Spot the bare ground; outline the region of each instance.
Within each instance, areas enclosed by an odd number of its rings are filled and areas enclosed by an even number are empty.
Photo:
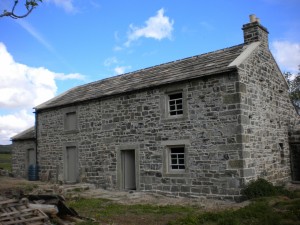
[[[18,196],[22,192],[26,194],[59,194],[71,199],[76,197],[109,199],[122,204],[142,204],[165,205],[184,205],[197,206],[206,210],[218,210],[232,208],[239,208],[248,204],[248,202],[237,203],[229,201],[224,201],[208,199],[201,197],[190,198],[166,196],[156,193],[139,192],[133,191],[128,192],[124,191],[106,190],[96,188],[91,184],[62,185],[60,185],[36,181],[30,181],[23,179],[0,176],[0,195],[10,197]]]

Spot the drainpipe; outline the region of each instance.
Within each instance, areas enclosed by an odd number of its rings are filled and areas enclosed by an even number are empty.
[[[36,165],[37,167],[39,163],[38,162],[38,138],[37,140],[38,136],[38,115],[37,111],[33,112],[35,113],[35,142],[36,158]]]

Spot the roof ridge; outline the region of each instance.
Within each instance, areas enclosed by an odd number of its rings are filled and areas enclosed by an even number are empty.
[[[117,78],[117,77],[126,76],[140,72],[145,71],[152,69],[156,67],[166,66],[172,64],[176,62],[180,62],[194,58],[196,58],[211,54],[219,52],[224,51],[242,46],[247,46],[243,43],[241,44],[236,45],[229,47],[225,47],[227,48],[220,49],[205,53],[192,56],[181,59],[174,60],[169,62],[159,64],[145,68],[137,70],[130,72],[117,75],[110,77],[109,77],[95,81],[77,86],[73,88],[79,88],[103,82],[104,81]]]
[[[140,89],[147,88],[170,83],[203,76],[218,72],[230,70],[234,68],[227,66],[234,60],[249,46],[244,44],[237,45],[185,58],[164,63],[135,71],[110,77],[74,87],[40,105],[35,107],[36,111],[57,106],[72,104],[88,100],[116,94],[123,93]]]

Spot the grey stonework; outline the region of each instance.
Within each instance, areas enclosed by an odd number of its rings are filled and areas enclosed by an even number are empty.
[[[289,134],[299,117],[289,99],[287,84],[268,48],[268,31],[256,21],[243,26],[245,40],[245,44],[147,69],[81,86],[36,107],[38,163],[40,167],[40,175],[50,172],[50,179],[57,182],[68,182],[68,146],[76,152],[70,154],[79,165],[75,167],[79,182],[89,182],[106,189],[124,189],[124,167],[122,160],[125,150],[134,151],[131,155],[135,167],[134,171],[136,190],[161,193],[176,196],[205,196],[210,198],[235,199],[240,196],[240,191],[244,184],[259,177],[263,177],[274,183],[283,183],[289,181],[291,176]],[[184,169],[174,172],[170,166],[170,149],[175,147],[184,149]],[[183,113],[175,116],[169,116],[168,94],[182,93]],[[78,123],[74,126],[65,126],[68,120],[66,113],[74,113],[72,121]],[[73,130],[66,130],[66,127],[73,127]]]
[[[243,141],[243,151],[250,154],[244,158],[245,162],[245,168],[251,169],[255,172],[248,179],[259,176],[272,181],[283,182],[290,180],[290,167],[289,144],[288,133],[298,120],[298,116],[290,101],[286,87],[285,80],[280,71],[269,50],[262,45],[239,67],[240,81],[246,85],[246,92],[242,93],[243,115],[245,118],[242,123],[243,129],[242,135],[248,140]]]
[[[32,127],[12,137],[12,168],[12,172],[16,177],[20,177],[27,178],[28,176],[28,171],[29,163],[36,162],[36,146],[35,129],[36,128]],[[29,154],[29,150],[31,153],[33,154]]]
[[[13,141],[12,156],[12,173],[17,177],[27,178],[28,176],[28,150],[31,149],[35,149],[35,141],[29,139],[25,140],[19,140]]]
[[[165,118],[162,112],[163,98],[168,90],[172,85],[145,91],[77,105],[78,119],[78,129],[72,133],[65,132],[63,124],[65,109],[49,110],[38,114],[38,148],[41,153],[38,160],[41,167],[41,174],[50,170],[53,178],[62,176],[55,173],[63,174],[63,146],[73,142],[77,143],[79,153],[80,177],[103,188],[113,189],[118,188],[117,173],[117,157],[118,151],[122,146],[135,145],[135,149],[139,152],[139,190],[170,193],[177,195],[205,195],[210,196],[239,195],[239,191],[236,187],[236,183],[243,182],[239,174],[242,167],[240,163],[242,148],[242,144],[238,143],[241,130],[239,119],[241,112],[238,102],[227,101],[236,92],[238,73],[214,75],[207,80],[199,79],[175,85],[185,92],[188,107],[186,118]],[[164,173],[165,160],[163,156],[168,146],[165,141],[173,142],[187,146],[187,170],[185,174],[168,174]],[[186,145],[187,139],[190,144]]]

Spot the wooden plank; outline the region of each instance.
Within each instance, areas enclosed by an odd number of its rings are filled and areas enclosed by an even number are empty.
[[[36,211],[36,209],[30,208],[25,208],[27,209],[23,209],[11,212],[8,212],[0,214],[0,219],[1,221],[1,217],[9,216],[11,215],[25,213],[33,211]]]
[[[3,225],[18,225],[22,224],[31,225],[42,225],[49,219],[47,215],[41,211],[37,209],[35,209],[29,208],[25,201],[19,201],[14,199],[10,199],[10,200],[1,201],[0,204],[0,224]]]
[[[58,210],[57,206],[53,205],[41,204],[28,204],[28,207],[34,209],[38,209],[43,212],[49,214],[54,215],[58,214],[59,211]]]
[[[18,200],[14,199],[10,199],[8,200],[0,201],[0,205],[2,205],[12,203],[18,203]]]
[[[23,219],[17,220],[6,222],[2,222],[3,225],[11,225],[15,224],[22,223],[30,222],[38,220],[45,220],[49,217],[45,218],[44,216],[37,216],[39,217],[35,217],[27,219]]]

